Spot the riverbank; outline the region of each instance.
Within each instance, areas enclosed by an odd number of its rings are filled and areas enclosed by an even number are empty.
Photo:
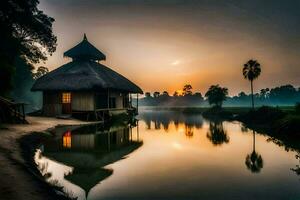
[[[0,195],[1,199],[12,199],[35,200],[49,200],[66,199],[64,196],[56,194],[54,190],[47,184],[32,173],[22,154],[22,150],[20,146],[19,141],[21,138],[34,132],[42,132],[59,125],[77,125],[90,123],[72,119],[65,120],[53,118],[39,117],[27,117],[28,124],[1,124],[0,133],[1,138],[0,143]]]

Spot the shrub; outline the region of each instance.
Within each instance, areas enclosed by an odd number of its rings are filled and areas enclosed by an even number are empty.
[[[277,120],[282,119],[285,115],[285,113],[283,111],[276,107],[263,106],[256,110],[252,110],[245,114],[240,116],[241,120],[245,122],[249,122],[259,124],[271,124],[275,122]]]
[[[276,132],[293,136],[300,136],[300,116],[298,115],[288,115],[282,119],[278,120],[274,125],[274,128]]]
[[[298,114],[300,114],[300,102],[297,102],[295,106],[295,112]]]

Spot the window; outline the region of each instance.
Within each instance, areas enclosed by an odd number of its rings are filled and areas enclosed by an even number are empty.
[[[116,98],[114,97],[110,97],[109,100],[109,108],[116,108]]]
[[[72,144],[71,139],[72,141],[71,135],[71,131],[68,131],[64,133],[63,136],[63,147],[66,148],[71,148],[71,142]]]
[[[71,103],[71,93],[62,93],[62,103]]]

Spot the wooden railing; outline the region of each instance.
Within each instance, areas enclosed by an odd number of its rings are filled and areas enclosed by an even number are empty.
[[[5,98],[1,97],[0,98],[0,121],[4,122],[19,123],[27,123],[27,122],[25,118],[25,110],[24,108],[25,104],[23,103],[16,103],[9,100]]]

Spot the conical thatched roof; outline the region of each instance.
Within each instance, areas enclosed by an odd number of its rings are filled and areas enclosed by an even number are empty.
[[[90,43],[89,43],[85,34],[83,40],[79,44],[65,52],[64,55],[64,56],[73,58],[73,60],[80,59],[86,59],[99,61],[102,60],[106,60],[106,56],[100,51]]]
[[[75,58],[73,61],[66,64],[54,70],[35,81],[31,91],[72,91],[91,90],[96,91],[101,90],[112,89],[126,92],[137,93],[144,93],[139,87],[129,80],[123,76],[109,68],[94,61],[97,59],[93,58],[87,59],[87,57],[77,57],[73,55],[79,55],[75,52],[83,51],[84,49],[88,52],[94,51],[93,48],[98,50],[89,43],[84,39],[81,43],[65,53],[65,55]],[[89,44],[94,48],[89,47],[80,48],[87,44]],[[81,54],[83,55],[87,55],[91,56],[93,53]]]

